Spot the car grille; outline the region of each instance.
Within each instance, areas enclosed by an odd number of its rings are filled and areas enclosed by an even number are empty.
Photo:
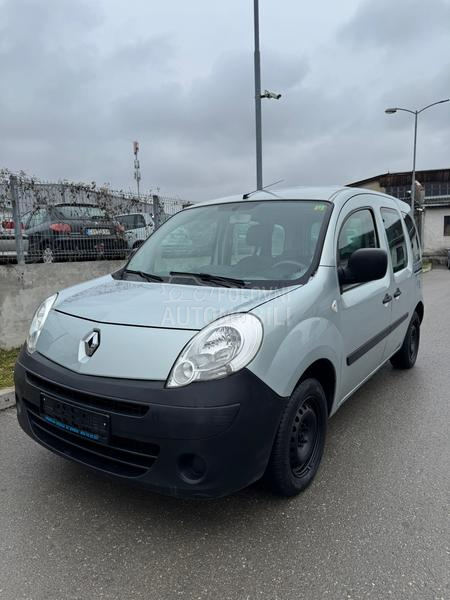
[[[98,409],[129,416],[143,416],[150,410],[148,405],[112,398],[93,395],[66,387],[47,380],[27,371],[26,376],[29,383],[44,392],[57,395],[62,400],[66,400],[74,402],[87,408]]]
[[[144,475],[154,464],[159,454],[159,446],[155,444],[142,442],[117,436],[111,436],[107,444],[86,439],[67,431],[62,430],[43,419],[37,406],[24,399],[30,424],[33,432],[37,439],[47,446],[68,457],[90,466],[107,472],[126,477],[138,477]]]

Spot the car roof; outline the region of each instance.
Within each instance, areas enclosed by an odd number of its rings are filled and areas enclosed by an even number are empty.
[[[298,186],[294,187],[257,191],[246,194],[234,195],[196,203],[186,209],[188,210],[200,206],[250,201],[299,200],[326,201],[342,206],[349,198],[361,194],[379,196],[386,198],[386,201],[392,202],[403,212],[410,212],[410,206],[406,203],[384,193],[366,188],[358,188],[346,186]]]

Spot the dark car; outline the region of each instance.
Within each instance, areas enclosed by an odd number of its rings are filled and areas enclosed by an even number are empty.
[[[59,260],[74,260],[86,258],[97,258],[122,259],[126,257],[128,246],[123,234],[123,227],[112,219],[103,208],[88,204],[58,204],[50,206],[41,207],[31,212],[25,222],[25,228],[29,241],[29,256],[31,260],[49,263]]]

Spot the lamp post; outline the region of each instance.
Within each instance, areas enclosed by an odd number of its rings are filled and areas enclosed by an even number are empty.
[[[255,124],[256,146],[256,185],[258,190],[262,188],[262,130],[261,107],[261,84],[260,61],[259,38],[259,0],[254,0],[254,68],[255,90]]]
[[[415,188],[416,166],[416,157],[417,135],[417,129],[418,115],[430,108],[438,104],[445,103],[450,101],[450,99],[445,99],[433,103],[426,106],[419,110],[412,110],[404,108],[397,107],[393,107],[385,109],[385,114],[393,114],[399,111],[407,112],[414,115],[414,134],[413,157],[412,179],[411,182],[411,201],[412,215],[414,219],[415,199]]]
[[[262,98],[275,99],[279,99],[282,95],[265,90],[263,95],[261,92],[260,52],[259,45],[259,0],[254,0],[254,68],[255,90],[255,124],[256,146],[256,189],[259,190],[263,189],[262,162],[262,130],[261,101]]]

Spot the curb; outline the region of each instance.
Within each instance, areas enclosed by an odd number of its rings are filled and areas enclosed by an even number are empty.
[[[14,387],[10,387],[12,388],[7,388],[0,390],[0,411],[4,410],[13,406],[16,404],[15,396]]]

